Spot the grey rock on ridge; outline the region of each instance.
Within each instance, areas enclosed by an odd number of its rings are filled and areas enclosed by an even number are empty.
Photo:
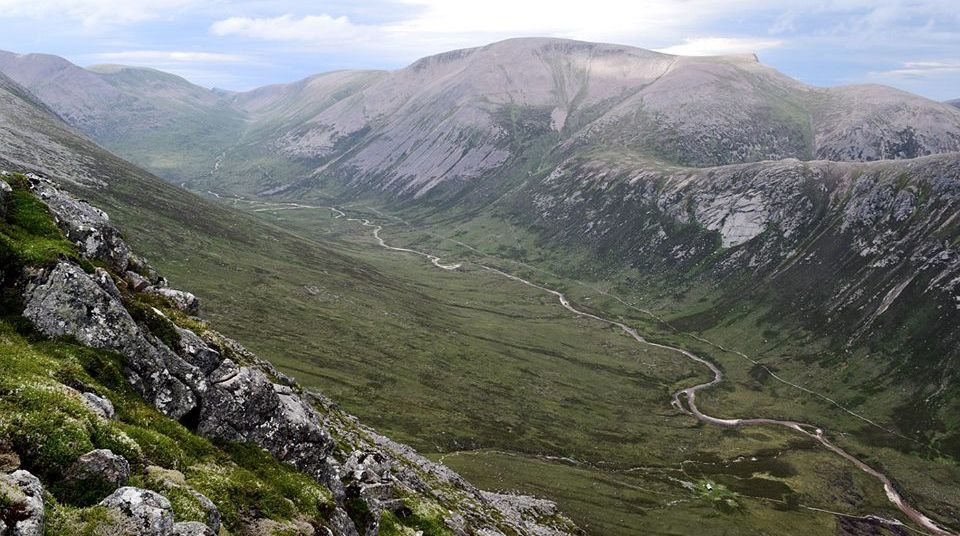
[[[27,282],[23,287],[24,313],[41,333],[50,336],[71,335],[85,345],[117,351],[125,357],[124,372],[129,383],[157,408],[207,437],[256,444],[330,488],[337,503],[326,520],[326,527],[338,536],[376,535],[381,512],[403,508],[399,493],[411,493],[437,501],[451,512],[444,522],[458,534],[562,535],[579,533],[576,527],[557,512],[550,502],[517,497],[516,511],[510,495],[491,500],[447,468],[426,460],[408,448],[380,437],[334,407],[322,397],[302,390],[298,385],[240,345],[211,330],[187,335],[184,328],[174,330],[180,339],[169,347],[153,335],[147,324],[134,320],[125,307],[122,294],[110,274],[102,270],[89,274],[72,262],[62,261],[50,268],[25,275]],[[136,525],[141,534],[167,535],[175,530],[168,500],[152,492],[125,486],[101,502]],[[359,500],[373,515],[359,527],[347,513],[347,505]],[[107,218],[98,219],[89,237],[115,236]],[[95,459],[113,459],[98,451],[69,474],[89,473]],[[59,204],[83,203],[57,191],[42,199],[56,199]],[[123,482],[115,463],[101,465],[117,475],[116,485]],[[58,214],[87,214],[84,210],[49,209]],[[49,195],[53,184],[35,179]],[[100,255],[101,249],[97,242],[85,251]],[[74,229],[76,222],[60,222],[63,229]],[[129,265],[115,267],[117,275],[125,273]],[[176,528],[182,532],[199,529],[193,525]],[[132,256],[136,264],[145,262]],[[116,246],[128,251],[125,244]]]

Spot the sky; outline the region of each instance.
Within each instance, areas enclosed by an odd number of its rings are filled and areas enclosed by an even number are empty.
[[[885,83],[938,100],[960,97],[960,0],[630,0],[314,0],[0,0],[0,48],[18,53],[39,52],[60,55],[81,66],[108,63],[148,66],[174,73],[202,86],[238,90],[297,80],[319,72],[341,69],[398,69],[425,55],[486,44],[511,37],[544,36],[626,44],[675,54],[700,55],[754,52],[762,62],[806,83],[819,86],[865,83]]]

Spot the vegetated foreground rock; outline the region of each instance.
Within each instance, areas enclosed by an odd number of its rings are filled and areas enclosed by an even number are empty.
[[[129,384],[155,408],[205,437],[224,441],[255,444],[326,486],[333,495],[333,506],[324,519],[310,521],[329,533],[346,536],[377,534],[384,515],[399,519],[431,515],[455,534],[518,534],[555,535],[577,533],[575,525],[558,513],[552,503],[531,498],[485,494],[442,465],[428,461],[408,447],[392,442],[362,425],[319,394],[308,392],[257,356],[188,315],[197,313],[198,303],[191,294],[169,288],[148,263],[132,254],[104,213],[60,191],[51,181],[32,175],[31,188],[49,207],[58,225],[87,260],[100,262],[109,269],[85,267],[69,259],[26,272],[21,283],[24,315],[47,337],[69,336],[90,347],[118,352],[124,359],[123,375]],[[208,523],[174,523],[170,502],[157,492],[122,486],[100,502],[143,534],[205,534],[218,528],[219,513],[207,515]],[[113,487],[124,485],[131,474],[126,461],[109,451],[94,451],[80,458],[68,472],[67,482],[79,485],[94,478]],[[112,419],[114,411],[111,403],[95,394],[76,396],[99,419]],[[217,507],[203,496],[199,503],[214,513]]]

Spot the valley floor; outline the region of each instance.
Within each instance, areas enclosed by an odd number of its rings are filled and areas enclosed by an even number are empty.
[[[310,387],[314,385],[379,429],[441,459],[480,487],[517,490],[553,498],[592,534],[857,534],[890,529],[934,533],[937,526],[957,526],[960,472],[952,461],[904,452],[869,406],[854,408],[819,391],[815,375],[787,350],[771,352],[772,343],[734,327],[697,335],[673,332],[646,309],[668,316],[676,312],[663,299],[615,294],[609,281],[583,283],[556,275],[547,255],[540,255],[541,270],[519,260],[493,255],[518,237],[501,225],[453,236],[449,229],[412,227],[368,207],[354,206],[331,210],[318,204],[276,205],[256,201],[225,200],[290,230],[318,239],[388,275],[397,287],[385,290],[375,308],[356,300],[363,290],[326,281],[303,281],[291,310],[265,324],[259,314],[218,305],[217,289],[208,284],[208,314],[227,327],[258,326],[246,333],[232,333]],[[891,504],[878,480],[822,447],[813,435],[779,428],[720,428],[700,423],[671,401],[678,390],[713,379],[710,370],[668,349],[636,344],[627,330],[634,329],[650,340],[686,348],[717,363],[727,380],[697,397],[704,413],[800,420],[822,424],[831,440],[892,477],[908,502],[933,517],[928,527],[893,526],[882,519],[908,519]],[[588,315],[573,315],[538,285],[563,292]],[[524,276],[535,287],[504,279],[495,269]],[[875,443],[862,441],[864,427],[885,438]],[[442,258],[417,259],[413,249],[442,253]],[[618,319],[615,324],[599,322],[589,314]],[[299,319],[278,331],[282,320]],[[348,321],[355,330],[340,330]]]

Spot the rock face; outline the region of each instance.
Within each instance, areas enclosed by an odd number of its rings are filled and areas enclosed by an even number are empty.
[[[174,516],[170,502],[160,494],[147,490],[130,487],[122,487],[101,502],[100,505],[112,510],[121,516],[130,520],[140,536],[170,536],[174,527]]]
[[[209,377],[210,387],[204,398],[199,419],[198,431],[205,436],[233,441],[247,441],[256,443],[282,460],[290,462],[322,482],[329,483],[336,478],[336,468],[331,466],[327,459],[334,445],[329,435],[320,425],[321,420],[318,414],[289,387],[272,383],[262,371],[248,367],[241,367],[226,359]]]
[[[3,499],[4,504],[0,509],[0,534],[12,536],[44,536],[44,512],[43,489],[41,482],[33,475],[26,471],[20,470],[7,475],[0,475],[0,495]]]
[[[24,295],[25,309],[23,314],[35,324],[40,331],[49,336],[69,335],[92,347],[118,351],[127,357],[125,372],[131,384],[149,401],[166,414],[179,419],[197,407],[198,396],[206,390],[206,382],[201,372],[178,356],[157,339],[140,328],[117,298],[108,290],[103,288],[79,267],[62,261],[54,267],[37,274],[26,288]]]

